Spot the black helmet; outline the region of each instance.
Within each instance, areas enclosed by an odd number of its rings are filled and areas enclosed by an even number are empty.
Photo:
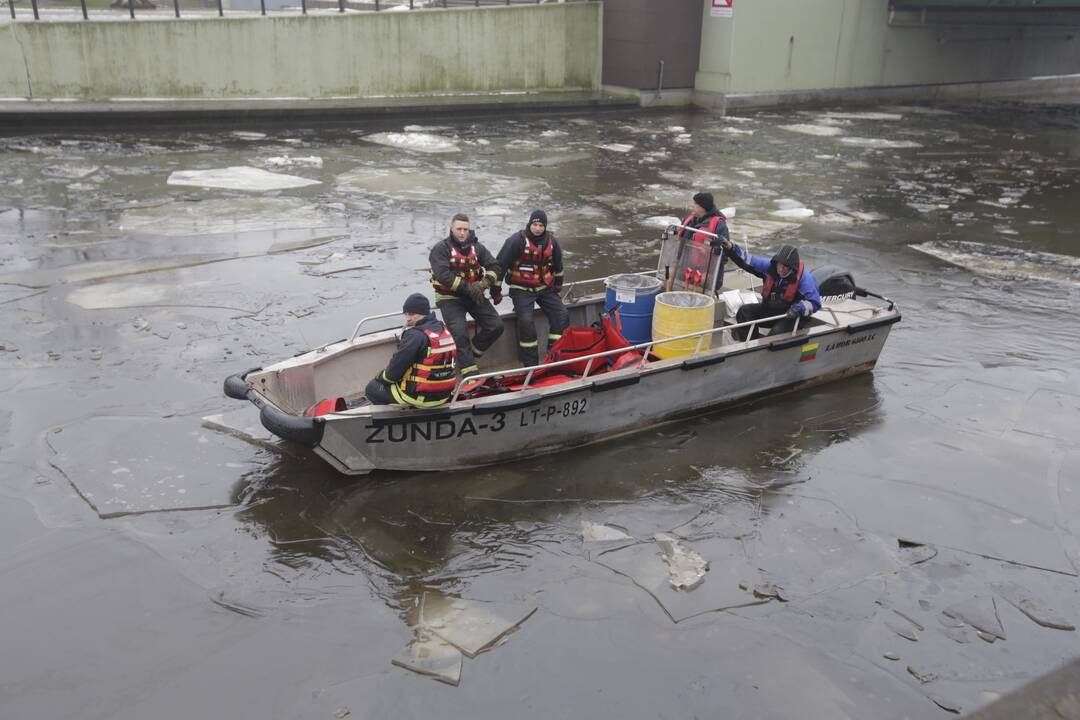
[[[789,245],[784,245],[772,258],[773,265],[783,264],[793,269],[797,269],[800,262],[800,256],[796,247]]]

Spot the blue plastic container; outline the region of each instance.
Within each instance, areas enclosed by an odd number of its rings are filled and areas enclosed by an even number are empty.
[[[624,337],[633,344],[645,343],[652,340],[652,321],[656,297],[662,290],[662,282],[652,275],[621,274],[608,277],[606,283],[605,311],[609,312],[617,306]]]

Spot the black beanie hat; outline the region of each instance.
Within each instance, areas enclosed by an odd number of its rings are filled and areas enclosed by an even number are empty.
[[[427,315],[431,312],[428,299],[423,295],[419,293],[413,293],[405,301],[402,309],[404,313]]]
[[[781,263],[797,271],[800,260],[798,250],[794,247],[790,245],[785,245],[773,256],[773,263],[779,264]]]
[[[716,209],[714,199],[712,193],[700,192],[693,195],[693,202],[708,212]]]
[[[546,230],[548,223],[548,218],[545,211],[541,209],[535,209],[530,216],[527,225],[531,226],[534,220],[538,220],[544,224]]]

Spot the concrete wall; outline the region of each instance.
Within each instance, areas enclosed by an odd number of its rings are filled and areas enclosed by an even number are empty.
[[[602,3],[559,4],[316,16],[219,18],[122,21],[14,22],[0,27],[0,97],[99,100],[114,98],[316,98],[537,90],[599,90],[600,84]]]
[[[827,89],[976,82],[1080,72],[1080,34],[1075,26],[1019,26],[1009,23],[1008,16],[990,11],[966,15],[963,22],[920,25],[916,14],[902,17],[890,28],[887,0],[823,0],[809,4],[801,0],[774,0],[764,3],[735,0],[731,18],[711,17],[709,0],[703,0],[702,48],[695,89],[707,93],[784,92]]]

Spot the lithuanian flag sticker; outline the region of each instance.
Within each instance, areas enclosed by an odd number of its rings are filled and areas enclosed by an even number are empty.
[[[819,343],[812,343],[803,346],[801,352],[800,362],[805,362],[813,360],[816,358],[818,347],[819,349]]]

